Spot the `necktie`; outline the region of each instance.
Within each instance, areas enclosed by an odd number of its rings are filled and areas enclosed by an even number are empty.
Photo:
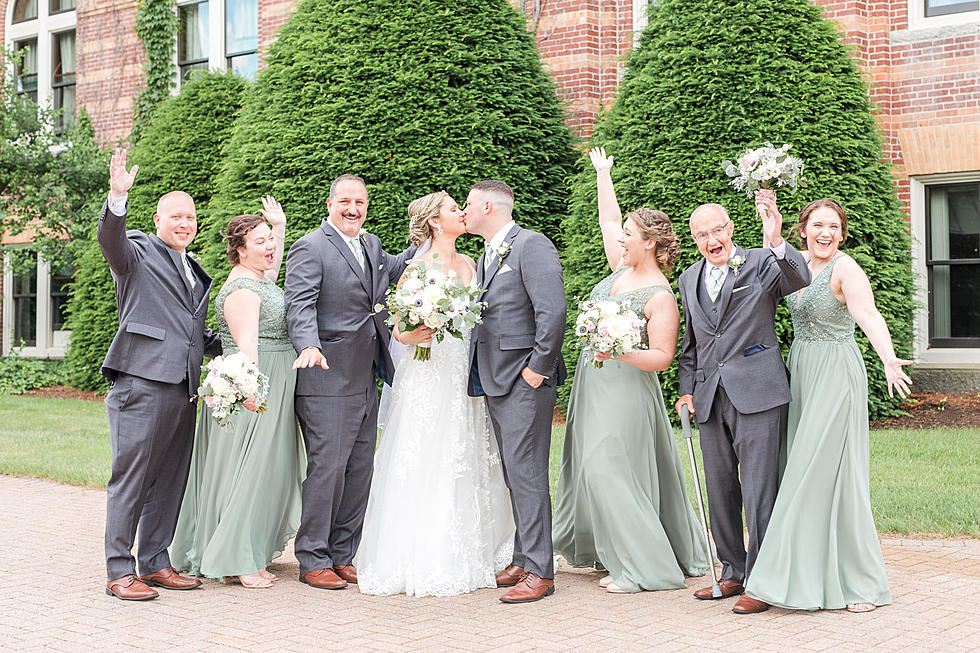
[[[188,261],[186,252],[181,252],[181,258],[182,264],[186,275],[191,285],[191,289],[195,289],[196,281],[195,276],[190,266]]]
[[[364,254],[359,239],[355,238],[352,238],[347,241],[358,263],[363,271],[365,271],[365,263]]]
[[[485,246],[484,263],[483,263],[485,271],[489,270],[492,261],[495,255],[495,252],[492,246],[488,243],[486,243]]]
[[[718,267],[712,267],[709,273],[709,281],[708,285],[709,293],[712,302],[715,301],[722,287],[723,283],[724,274],[722,269]]]

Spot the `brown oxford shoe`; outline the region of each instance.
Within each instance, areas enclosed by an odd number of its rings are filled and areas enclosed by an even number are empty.
[[[351,565],[343,565],[341,566],[333,566],[332,569],[339,577],[349,583],[355,584],[358,582],[356,568]]]
[[[505,569],[497,574],[496,573],[495,579],[497,587],[511,587],[517,584],[524,573],[524,569],[514,565],[510,565]]]
[[[710,600],[728,598],[733,596],[743,594],[744,588],[742,584],[727,580],[722,580],[718,583],[722,593],[719,597],[712,596],[712,586],[702,588],[694,592],[694,596],[699,599],[706,600]]]
[[[106,594],[117,597],[122,600],[135,601],[148,600],[157,598],[160,594],[144,583],[135,575],[135,574],[131,574],[108,582],[106,586]]]
[[[525,572],[521,577],[518,583],[509,591],[500,597],[500,601],[507,603],[527,603],[539,600],[554,593],[554,583],[553,579],[544,579],[531,572]]]
[[[179,575],[173,567],[167,567],[147,575],[139,577],[141,581],[150,586],[155,586],[173,590],[190,590],[200,587],[202,583],[199,579],[190,578]]]
[[[320,569],[301,574],[300,581],[315,588],[320,589],[338,590],[346,588],[348,582],[340,577],[331,569]]]
[[[760,600],[754,598],[744,593],[737,601],[732,609],[735,614],[750,614],[762,612],[768,610],[770,605]]]

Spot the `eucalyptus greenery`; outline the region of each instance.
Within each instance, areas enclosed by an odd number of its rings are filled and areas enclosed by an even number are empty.
[[[808,0],[743,0],[735,3],[712,0],[664,0],[652,7],[638,47],[628,58],[626,72],[615,106],[598,126],[592,145],[602,145],[616,160],[612,175],[623,212],[642,206],[663,210],[670,216],[683,249],[674,277],[701,257],[688,229],[688,217],[699,204],[718,201],[727,207],[735,223],[735,241],[744,248],[761,246],[762,230],[750,199],[730,187],[721,163],[765,142],[793,144],[792,152],[806,163],[807,185],[795,194],[778,193],[786,234],[800,209],[811,200],[830,196],[840,200],[848,212],[848,238],[843,247],[869,274],[878,306],[887,321],[900,358],[908,357],[912,335],[913,290],[907,224],[895,192],[893,176],[882,155],[881,139],[862,78],[837,28]],[[563,224],[567,240],[564,258],[568,299],[586,296],[595,283],[608,273],[597,223],[595,173],[584,156],[573,186],[571,212]],[[857,330],[870,380],[869,405],[873,419],[894,413],[900,402],[888,398],[882,365],[864,335]],[[775,329],[786,352],[793,331],[785,306],[780,306]],[[661,375],[668,405],[676,399],[676,365]],[[573,338],[566,338],[566,360],[574,365]],[[570,311],[570,330],[576,311]]]

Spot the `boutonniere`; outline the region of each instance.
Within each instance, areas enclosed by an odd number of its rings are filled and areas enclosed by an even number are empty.
[[[740,268],[744,264],[746,260],[744,256],[739,255],[735,255],[729,259],[727,264],[734,272],[736,279]]]
[[[497,257],[497,267],[499,268],[502,263],[504,258],[510,253],[511,249],[510,243],[504,242],[498,247],[494,250]]]

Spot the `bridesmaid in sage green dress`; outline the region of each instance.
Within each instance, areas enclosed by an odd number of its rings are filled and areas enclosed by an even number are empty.
[[[227,231],[228,257],[235,267],[214,301],[224,356],[240,351],[254,361],[270,381],[265,412],[258,412],[254,401],[245,402],[245,410],[233,415],[229,427],[218,426],[206,405],[201,405],[189,477],[171,550],[172,563],[179,570],[214,579],[236,577],[245,588],[269,588],[276,577],[265,567],[282,552],[299,525],[302,472],[305,464],[305,454],[293,408],[295,352],[286,333],[284,293],[275,283],[282,257],[286,216],[272,197],[264,198],[262,216],[246,215],[231,219]]]
[[[656,371],[668,369],[676,352],[679,314],[673,293],[663,271],[672,268],[680,248],[665,213],[643,208],[630,213],[623,224],[609,172],[614,160],[598,148],[589,153],[597,172],[600,223],[607,260],[614,272],[594,287],[590,299],[628,301],[635,312],[648,320],[642,342],[648,349],[634,351],[611,360],[608,353],[585,349],[579,357],[568,410],[563,458],[556,496],[553,532],[554,549],[572,566],[605,569],[610,573],[599,584],[614,593],[685,588],[684,577],[705,574],[707,566],[698,523],[686,493],[684,474]],[[593,358],[604,361],[603,368],[595,368]]]
[[[903,398],[911,381],[901,368],[912,362],[896,358],[886,323],[875,306],[868,277],[852,258],[838,251],[846,235],[846,215],[839,203],[831,199],[816,200],[802,210],[798,226],[813,280],[809,287],[786,297],[793,320],[794,337],[789,356],[792,399],[789,408],[786,465],[766,535],[745,589],[750,596],[779,607],[810,610],[847,608],[851,612],[866,612],[892,602],[871,508],[869,489],[869,444],[866,371],[862,355],[854,339],[855,321],[865,331],[884,365],[890,396],[894,387]],[[773,201],[768,210],[777,211]]]

